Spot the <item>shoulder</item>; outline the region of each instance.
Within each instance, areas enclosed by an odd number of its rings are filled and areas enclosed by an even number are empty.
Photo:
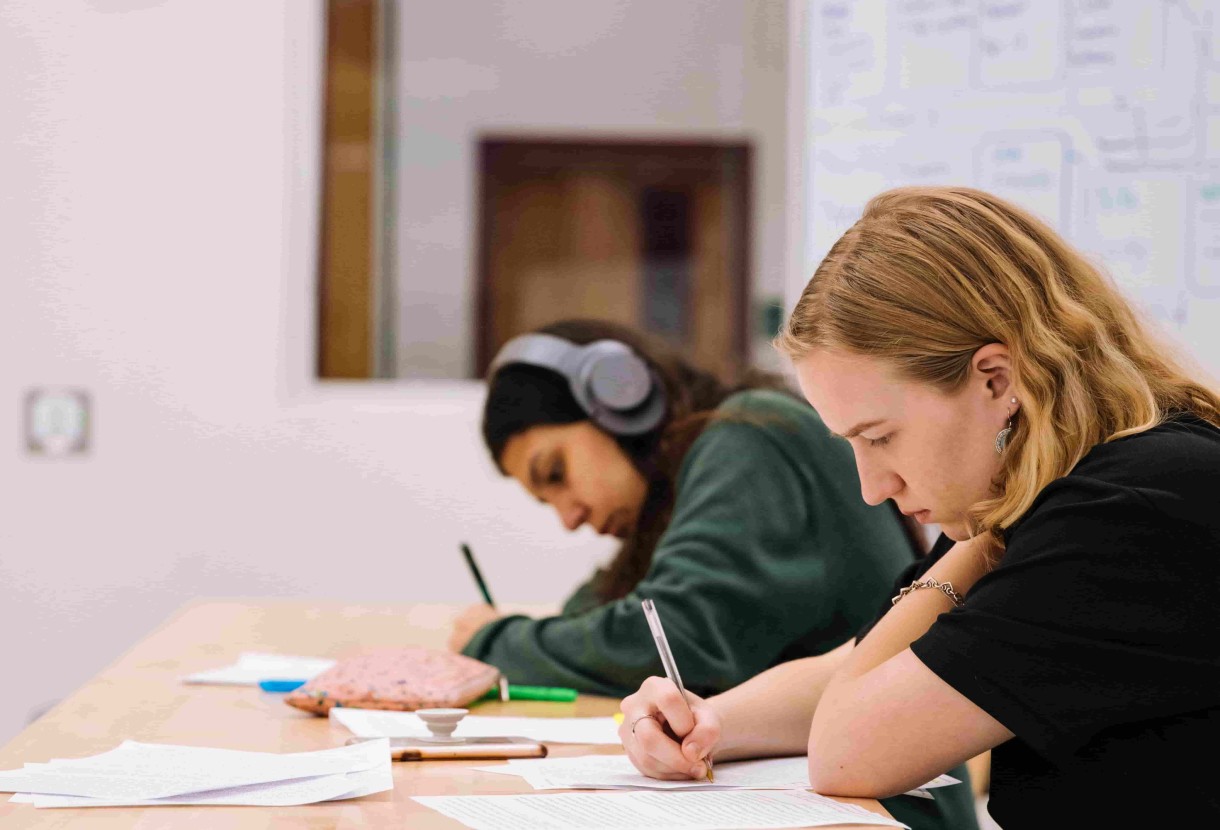
[[[817,417],[812,408],[805,402],[794,395],[778,389],[759,388],[739,391],[726,398],[716,410],[720,413],[737,413],[770,412],[779,414],[808,413]]]
[[[1065,493],[1077,492],[1094,493],[1104,491],[1156,504],[1178,501],[1193,502],[1220,483],[1220,429],[1193,418],[1183,418],[1168,421],[1154,428],[1095,446],[1067,475],[1048,486],[1043,494],[1061,499]]]
[[[1132,487],[1157,487],[1195,472],[1208,473],[1220,472],[1220,429],[1195,418],[1177,418],[1151,429],[1095,446],[1068,475]]]
[[[721,456],[735,452],[745,455],[752,452],[777,454],[802,465],[809,459],[824,455],[835,456],[834,439],[813,408],[794,396],[778,390],[752,389],[733,394],[719,405],[688,452],[686,461],[705,455],[713,454]]]
[[[721,403],[708,426],[707,432],[726,427],[745,427],[778,437],[798,435],[812,435],[829,438],[829,432],[814,409],[807,403],[791,394],[771,389],[752,389],[735,393]]]
[[[745,469],[774,467],[778,462],[801,467],[801,459],[808,454],[803,436],[822,425],[810,406],[792,396],[776,390],[755,389],[736,393],[727,398],[712,412],[707,414],[708,420],[682,459],[679,479],[702,474],[713,468],[720,475],[727,473],[740,475]]]
[[[1220,429],[1193,419],[1177,419],[1142,432],[1095,446],[1069,474],[1048,484],[1028,511],[1008,532],[1009,543],[1037,536],[1040,529],[1058,534],[1077,528],[1088,531],[1093,539],[1121,540],[1128,545],[1134,538],[1159,539],[1162,546],[1168,537],[1190,537],[1220,542],[1220,518],[1214,509],[1214,494],[1220,487]]]
[[[812,407],[794,396],[777,390],[748,390],[731,395],[712,413],[709,421],[682,459],[679,480],[713,470],[717,476],[741,477],[756,469],[774,477],[784,470],[806,484],[825,476],[840,478],[854,476],[854,466],[848,445],[832,436]]]

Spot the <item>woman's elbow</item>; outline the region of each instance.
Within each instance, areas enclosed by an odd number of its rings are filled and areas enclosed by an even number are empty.
[[[843,766],[836,767],[816,763],[811,757],[809,775],[811,789],[819,794],[831,796],[880,799],[899,794],[905,791],[888,785],[866,775],[860,776],[859,772]]]
[[[860,782],[856,781],[848,760],[833,750],[832,741],[827,741],[817,734],[816,718],[810,733],[807,748],[807,762],[810,785],[815,792],[827,795],[854,796],[862,795],[852,791]]]
[[[867,798],[885,798],[905,792],[908,788],[902,786],[902,782],[880,770],[872,768],[858,756],[834,752],[823,743],[819,750],[811,740],[808,755],[808,771],[811,789],[820,794],[833,796]]]

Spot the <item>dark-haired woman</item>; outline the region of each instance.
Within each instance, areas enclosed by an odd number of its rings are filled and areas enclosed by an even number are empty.
[[[619,555],[566,602],[560,615],[543,619],[498,615],[487,605],[474,606],[456,623],[451,647],[496,666],[514,683],[573,687],[585,692],[622,696],[662,669],[639,601],[655,599],[686,686],[697,693],[721,692],[783,661],[835,652],[887,603],[892,580],[915,559],[914,542],[891,505],[863,505],[850,448],[832,437],[813,409],[783,389],[778,379],[760,376],[732,389],[667,349],[622,326],[592,321],[566,321],[509,342],[494,362],[483,420],[484,439],[498,467],[556,512],[569,531],[583,525],[624,540]],[[912,827],[975,827],[969,783],[940,790],[935,801],[902,796],[885,804]],[[640,386],[641,403],[618,411],[598,398],[597,385],[609,396]]]

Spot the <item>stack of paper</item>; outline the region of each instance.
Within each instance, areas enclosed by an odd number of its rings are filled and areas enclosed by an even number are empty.
[[[335,660],[326,658],[282,655],[254,652],[245,652],[240,655],[237,662],[233,665],[196,673],[183,678],[183,682],[199,684],[253,685],[264,679],[294,679],[307,681],[334,665]]]
[[[467,715],[458,724],[453,736],[461,738],[515,736],[548,743],[571,743],[617,745],[621,742],[617,734],[618,724],[613,717],[556,718],[504,717]],[[330,717],[361,737],[406,737],[417,738],[430,736],[430,729],[413,713],[336,707],[330,710]]]
[[[476,767],[481,771],[520,776],[535,789],[641,789],[664,790],[741,789],[763,789],[784,790],[809,788],[808,762],[805,756],[721,763],[715,764],[714,783],[703,780],[662,780],[646,777],[637,771],[625,755],[597,755],[568,758],[538,759],[513,759],[503,764]],[[959,783],[958,779],[943,775],[908,794],[929,797],[928,789]]]
[[[289,806],[358,797],[393,789],[388,740],[371,740],[343,747],[311,752],[283,754],[143,743],[128,741],[110,751],[91,757],[26,764],[22,770],[0,771],[0,792],[18,793],[10,800],[45,807],[194,805],[236,805]]]
[[[734,790],[710,792],[591,794],[572,793],[549,795],[499,796],[413,797],[417,801],[476,830],[631,830],[654,827],[679,828],[686,830],[731,830],[735,828],[785,828],[843,824],[863,824],[902,828],[908,826],[858,807],[804,791],[766,791]]]

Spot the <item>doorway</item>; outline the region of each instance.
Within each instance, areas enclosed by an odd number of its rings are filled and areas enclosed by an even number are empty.
[[[477,332],[474,373],[481,378],[495,352],[510,338],[562,318],[591,317],[613,321],[649,332],[678,348],[700,365],[731,381],[746,368],[749,310],[749,205],[751,154],[748,144],[627,141],[583,142],[489,138],[480,143]]]

